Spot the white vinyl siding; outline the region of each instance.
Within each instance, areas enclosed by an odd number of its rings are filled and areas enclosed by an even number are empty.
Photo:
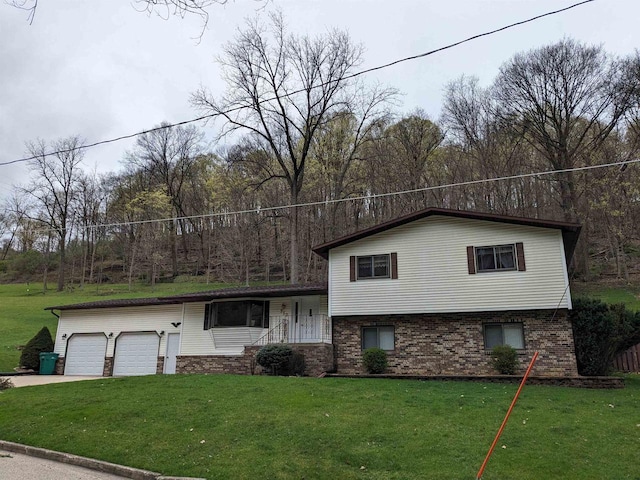
[[[171,324],[182,322],[182,304],[133,307],[109,308],[61,311],[57,331],[54,351],[62,357],[65,357],[66,340],[61,337],[66,334],[68,338],[74,333],[103,333],[108,337],[106,357],[113,357],[115,340],[121,332],[153,332],[178,333],[180,327],[176,328]],[[160,356],[164,356],[166,335],[160,337]],[[112,332],[114,336],[109,336]]]
[[[190,355],[241,354],[244,346],[257,341],[262,334],[266,333],[269,329],[258,329],[243,327],[237,328],[229,327],[204,330],[204,311],[206,303],[189,303],[184,305],[184,316],[182,330],[180,355]],[[270,328],[274,328],[281,317],[291,315],[292,301],[297,297],[279,297],[277,298],[268,298],[270,307]],[[319,296],[319,314],[327,314],[327,296]],[[217,340],[217,345],[213,337],[214,333]],[[243,300],[238,298],[229,300]]]
[[[564,295],[567,281],[561,230],[439,216],[433,216],[391,229],[331,250],[329,258],[330,316],[355,315],[466,312],[475,311],[541,309],[570,306],[569,294]],[[501,271],[486,275],[469,275],[466,246],[506,245],[523,241],[527,271]],[[380,279],[373,282],[350,282],[350,256],[374,255],[386,251],[397,252],[398,280]]]

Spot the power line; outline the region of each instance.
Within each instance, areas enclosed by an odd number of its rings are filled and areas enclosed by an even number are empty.
[[[511,28],[535,21],[539,19],[561,13],[596,0],[585,0],[563,8],[548,12],[486,32],[474,35],[465,39],[420,54],[399,59],[392,62],[360,71],[337,80],[330,81],[319,84],[312,88],[320,88],[357,77],[375,71],[384,69],[402,63],[429,56],[485,36],[489,36]],[[4,162],[0,162],[0,166],[15,164],[53,155],[68,153],[73,151],[84,150],[94,147],[133,138],[150,133],[193,123],[238,111],[247,107],[236,107],[228,110],[214,113],[175,123],[162,125],[136,133],[125,135],[80,146],[73,149],[64,149]],[[305,92],[303,88],[281,95],[285,98]],[[260,104],[276,100],[276,96],[257,102]]]
[[[268,207],[263,207],[226,212],[218,212],[197,215],[133,221],[109,223],[74,227],[79,230],[89,230],[99,228],[111,228],[121,226],[127,226],[188,220],[200,220],[211,218],[267,212],[287,209],[297,207],[307,207],[334,204],[360,200],[367,200],[423,192],[502,181],[545,176],[562,173],[585,171],[618,166],[626,167],[631,164],[640,163],[640,158],[595,165],[528,173],[451,183],[394,192],[364,195],[339,199],[317,201]],[[58,231],[54,229],[34,230],[34,233],[44,233]]]

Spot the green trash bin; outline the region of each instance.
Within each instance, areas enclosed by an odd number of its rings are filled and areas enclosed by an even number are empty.
[[[39,375],[50,375],[54,374],[55,369],[55,365],[59,355],[56,353],[46,352],[42,352],[39,354],[40,360],[40,364]]]

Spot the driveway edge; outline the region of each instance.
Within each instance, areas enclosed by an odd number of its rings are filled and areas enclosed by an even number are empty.
[[[12,442],[0,440],[0,450],[18,453],[82,467],[135,480],[206,480],[189,477],[178,477],[164,476],[160,473],[134,468],[99,460],[89,458],[67,453],[59,452],[43,448],[29,446]]]

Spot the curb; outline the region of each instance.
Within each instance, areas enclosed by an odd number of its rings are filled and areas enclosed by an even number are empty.
[[[135,480],[207,480],[202,478],[164,476],[159,473],[116,464],[108,462],[42,448],[36,447],[0,440],[0,449],[7,451],[45,459],[82,467]]]

